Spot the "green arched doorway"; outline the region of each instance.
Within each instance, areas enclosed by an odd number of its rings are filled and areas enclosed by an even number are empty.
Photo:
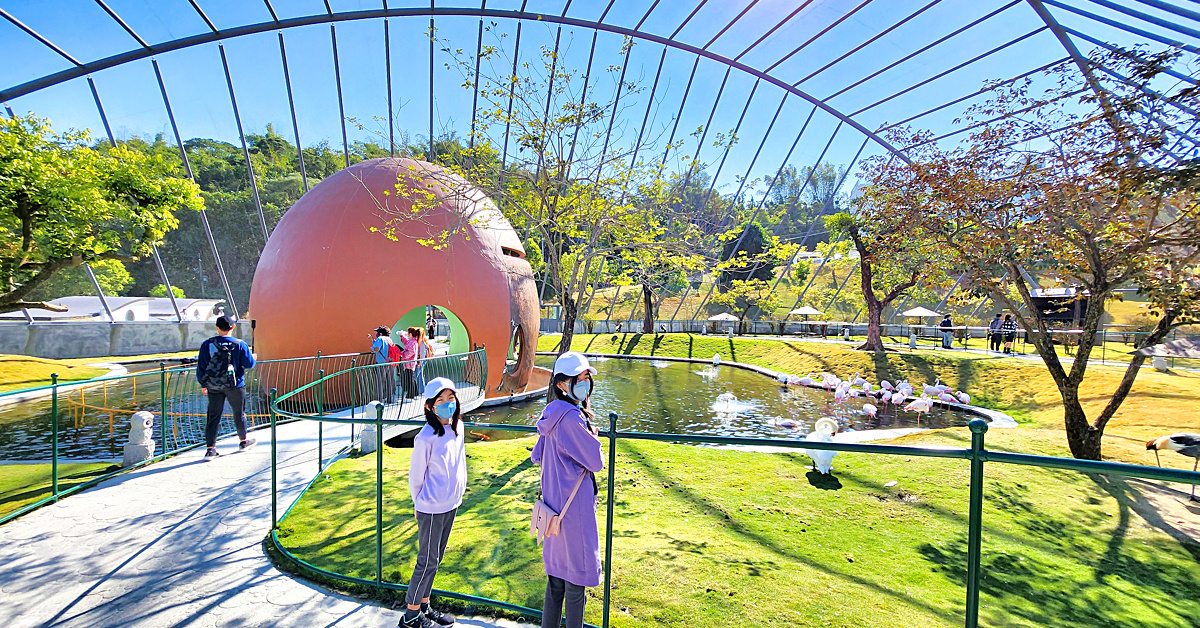
[[[469,335],[465,326],[457,316],[447,308],[440,306],[435,306],[446,316],[450,329],[449,354],[465,353],[471,350],[471,345]],[[409,327],[422,327],[426,326],[427,306],[419,306],[411,310],[398,319],[392,327],[394,333],[399,333]]]

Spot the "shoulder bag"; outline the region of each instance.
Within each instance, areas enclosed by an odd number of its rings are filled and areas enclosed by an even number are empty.
[[[541,492],[533,507],[531,519],[531,536],[536,537],[539,546],[542,542],[544,537],[557,536],[560,532],[561,521],[563,516],[568,509],[588,472],[586,468],[579,476],[562,509],[562,514],[551,509],[541,498]]]

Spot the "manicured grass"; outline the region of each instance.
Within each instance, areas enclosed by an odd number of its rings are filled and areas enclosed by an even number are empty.
[[[59,373],[59,382],[72,382],[102,376],[108,373],[107,369],[86,366],[75,360],[53,360],[34,357],[14,355],[0,355],[0,393],[8,391],[50,385],[52,373]],[[98,360],[87,360],[92,363]]]
[[[52,489],[52,464],[5,464],[0,461],[0,517],[51,495]],[[110,471],[115,470],[115,466],[108,463],[60,463],[58,467],[60,491],[85,482]]]
[[[617,447],[612,626],[962,626],[965,588],[968,474],[967,461],[842,453],[834,459],[834,477],[814,475],[804,453],[761,453],[639,441],[621,441]],[[1200,614],[1200,546],[1180,542],[1147,524],[1134,510],[1136,493],[1122,481],[1048,470],[988,464],[984,520],[982,624],[992,626],[1184,626]],[[539,550],[528,534],[528,512],[536,493],[537,470],[527,458],[534,439],[528,438],[468,445],[470,480],[435,587],[541,608],[544,581]],[[283,545],[315,565],[349,575],[374,578],[375,455],[336,462],[280,525]],[[408,450],[384,450],[384,578],[395,583],[407,582],[416,556],[415,527],[407,487]],[[1062,454],[1060,446],[1021,429],[989,433],[990,447]],[[927,432],[908,442],[964,447],[962,431]],[[600,623],[602,588],[589,589],[588,622]],[[599,478],[602,534],[606,475]]]
[[[572,349],[603,353],[711,358],[714,353],[720,353],[724,359],[759,365],[788,373],[831,372],[845,378],[858,371],[871,380],[908,378],[912,383],[932,382],[936,378],[970,394],[976,404],[1008,412],[1028,427],[1046,431],[1043,436],[1065,449],[1060,395],[1041,361],[923,349],[912,352],[890,352],[883,355],[861,352],[837,344],[784,340],[747,339],[674,334],[649,335],[633,334],[575,335]],[[1104,457],[1134,464],[1155,464],[1154,453],[1145,450],[1144,443],[1151,438],[1181,431],[1200,431],[1195,409],[1200,405],[1200,373],[1186,371],[1160,373],[1147,369],[1140,373],[1133,389],[1105,432]],[[1104,407],[1123,374],[1123,367],[1090,364],[1081,392],[1085,409],[1092,417]],[[1162,455],[1162,464],[1191,470],[1192,459],[1174,454]],[[550,351],[557,345],[558,336],[545,336],[539,339],[539,350]]]

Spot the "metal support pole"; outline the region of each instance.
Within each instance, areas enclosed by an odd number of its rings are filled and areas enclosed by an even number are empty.
[[[303,188],[305,192],[309,191],[302,147],[298,127],[298,122],[295,110],[293,93],[283,33],[280,31],[278,35],[285,84],[289,102],[289,106],[298,156],[298,164],[302,178]],[[265,218],[263,224],[265,230]]]
[[[384,18],[385,61],[386,75],[387,103],[388,111],[389,155],[395,157],[395,151],[393,99],[390,45],[390,36],[389,19]],[[387,0],[383,1],[384,9],[387,10]]]
[[[435,37],[435,22],[433,17],[430,17],[429,22],[429,95],[428,99],[429,111],[429,150],[428,161],[435,164],[434,106],[434,77]],[[431,0],[431,7],[432,9],[433,0]]]
[[[156,266],[164,285],[167,295],[170,300],[178,322],[183,322],[183,315],[180,309],[160,255],[156,245],[152,245],[152,251]]]
[[[271,501],[272,523],[271,529],[275,530],[278,524],[277,503],[277,495],[278,491],[277,480],[277,422],[276,411],[277,389],[272,387],[269,396],[269,414],[271,430]]]
[[[610,412],[609,417],[610,422],[608,435],[609,441],[609,450],[606,519],[606,535],[604,569],[603,624],[603,628],[608,628],[610,619],[612,552],[615,493],[615,451],[617,436],[617,425],[618,415]]]
[[[218,48],[227,81],[227,85],[243,151],[244,159],[255,205],[260,219],[260,225],[265,243],[268,237],[268,232],[256,181],[256,177],[250,157],[243,127],[241,120],[225,51],[223,45],[219,43]],[[282,33],[280,33],[281,52],[283,51],[282,44]],[[290,96],[290,82],[289,84],[289,98]]]
[[[335,24],[330,24],[331,39],[336,86],[338,98],[339,110],[339,119],[343,142],[343,147],[344,167],[350,167],[349,159],[348,140],[345,122],[345,115],[343,94],[340,71],[340,64],[336,34],[336,29]],[[325,2],[328,14],[332,16],[333,12],[327,0]]]
[[[484,25],[484,20],[482,15],[478,24],[476,61],[474,74],[473,89],[474,93],[472,103],[472,112],[470,128],[470,134],[468,140],[468,147],[473,150],[474,146],[477,120],[477,107],[479,91],[479,79],[482,48],[482,37]],[[486,10],[486,0],[482,0],[481,5],[481,11]]]
[[[85,263],[84,266],[89,279],[95,289],[104,310],[110,322],[116,322],[114,317],[103,292],[100,287],[92,269],[90,264]]]
[[[383,458],[383,420],[384,406],[380,402],[376,407],[376,503],[375,537],[376,551],[376,584],[382,584],[383,547],[382,542],[383,501],[382,492]]]
[[[982,512],[984,470],[983,465],[986,455],[984,447],[984,436],[989,427],[985,419],[973,419],[969,425],[972,436],[971,451],[968,535],[966,628],[976,628],[978,624],[979,602],[979,588],[981,553]]]
[[[323,417],[324,413],[324,369],[318,369],[318,375],[317,406],[317,413],[318,417]],[[323,467],[323,421],[318,420],[318,445],[317,449],[318,457],[318,474]]]
[[[51,410],[52,418],[52,493],[53,497],[57,498],[59,492],[58,481],[58,434],[59,428],[58,405],[58,373],[51,373],[52,391]]]

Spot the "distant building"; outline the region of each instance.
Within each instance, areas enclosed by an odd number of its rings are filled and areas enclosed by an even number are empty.
[[[1081,323],[1088,304],[1089,293],[1072,287],[1046,288],[1032,290],[1030,295],[1040,319],[1048,323],[1074,326],[1078,327]]]
[[[99,296],[68,296],[49,301],[49,303],[66,307],[67,311],[59,312],[38,308],[0,314],[0,321],[69,322],[91,321],[96,322],[120,322],[173,321],[177,318],[169,297],[106,297],[105,301],[112,312],[112,321],[108,316]],[[216,299],[195,299],[177,298],[176,302],[185,321],[213,321],[224,312],[221,301]]]

